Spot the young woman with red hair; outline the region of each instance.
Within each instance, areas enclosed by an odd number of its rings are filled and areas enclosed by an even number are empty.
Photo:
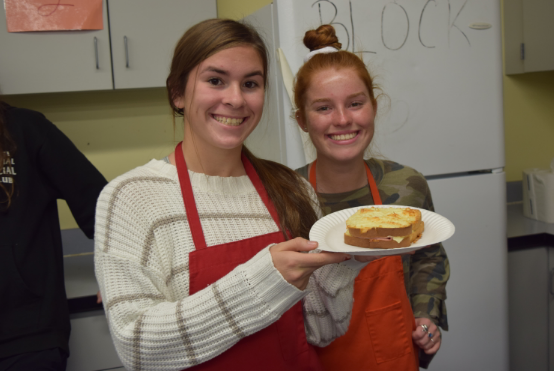
[[[424,177],[413,169],[391,161],[374,158],[364,159],[364,155],[373,138],[377,102],[373,80],[360,57],[347,51],[342,51],[333,27],[328,24],[306,33],[303,43],[311,50],[297,75],[295,89],[296,118],[301,128],[309,134],[317,153],[317,160],[297,171],[310,181],[319,196],[325,214],[356,206],[380,204],[406,205],[433,210],[430,192]],[[326,370],[410,371],[425,367],[440,347],[441,335],[438,326],[447,329],[445,284],[449,276],[448,258],[441,244],[436,244],[410,255],[380,258],[367,265],[355,280],[353,315],[348,332],[327,347],[318,349],[318,353]]]

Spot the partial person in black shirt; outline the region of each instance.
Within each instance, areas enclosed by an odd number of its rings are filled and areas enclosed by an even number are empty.
[[[61,131],[40,113],[34,111],[12,107],[0,101],[0,215],[0,370],[65,370],[69,349],[70,323],[64,283],[63,254],[57,204],[57,199],[65,199],[79,226],[89,238],[93,238],[94,219],[96,202],[100,192],[107,182],[103,176]]]

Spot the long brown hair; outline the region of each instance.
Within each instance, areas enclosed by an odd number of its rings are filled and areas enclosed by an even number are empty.
[[[239,46],[250,46],[258,53],[262,61],[263,70],[264,86],[267,90],[269,63],[268,52],[264,42],[256,30],[248,25],[228,19],[211,19],[199,23],[187,30],[176,46],[168,77],[166,81],[169,102],[175,115],[181,116],[185,114],[184,109],[177,107],[174,102],[184,94],[190,71],[206,59],[223,50]],[[243,145],[243,152],[253,165],[278,213],[283,234],[289,231],[293,237],[300,237],[308,238],[310,229],[317,219],[317,215],[314,209],[319,205],[314,205],[309,193],[309,187],[296,172],[275,162],[259,159]]]
[[[322,25],[315,30],[311,30],[306,33],[303,41],[306,47],[311,51],[320,49],[324,47],[331,46],[339,50],[337,53],[316,54],[300,68],[297,74],[294,91],[295,104],[299,114],[305,116],[305,112],[304,108],[306,99],[306,94],[311,82],[312,76],[319,71],[327,69],[350,69],[354,70],[367,87],[372,105],[375,111],[377,110],[377,102],[374,91],[376,87],[374,85],[373,79],[362,59],[354,53],[340,50],[341,45],[336,35],[334,27],[330,25]]]
[[[0,181],[0,185],[2,197],[0,199],[0,210],[3,211],[7,210],[11,206],[12,198],[14,193],[15,185],[13,174],[3,174],[4,165],[10,166],[11,161],[16,149],[16,145],[8,130],[6,122],[6,113],[8,105],[0,100],[0,171],[1,178],[6,178],[10,180],[9,185],[5,185],[4,181]]]

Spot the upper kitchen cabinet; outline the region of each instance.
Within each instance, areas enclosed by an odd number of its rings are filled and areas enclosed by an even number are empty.
[[[108,0],[114,80],[115,89],[165,86],[171,60],[176,43],[189,27],[205,19],[216,17],[216,0],[119,0]]]
[[[523,73],[554,70],[554,24],[551,20],[554,15],[554,0],[504,0],[504,36],[505,58],[505,74],[519,74]]]
[[[202,20],[217,17],[216,0],[110,0],[104,3],[104,29],[97,31],[37,32],[7,33],[4,7],[0,7],[0,95],[39,93],[158,87],[163,87],[169,70],[169,66],[175,45],[186,29]]]
[[[113,89],[108,20],[105,3],[103,15],[104,29],[96,31],[69,31],[8,33],[4,6],[0,6],[0,95],[15,94]]]

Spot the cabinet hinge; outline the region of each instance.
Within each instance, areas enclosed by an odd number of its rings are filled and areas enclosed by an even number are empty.
[[[525,60],[525,44],[523,43],[521,43],[520,48],[520,56],[521,60]]]

